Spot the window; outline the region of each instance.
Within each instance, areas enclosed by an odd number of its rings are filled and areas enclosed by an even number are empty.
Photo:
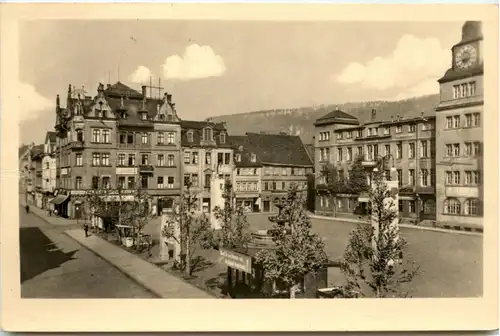
[[[421,169],[421,173],[420,171],[421,177],[421,186],[428,186],[429,178],[429,171],[426,169]]]
[[[363,150],[362,146],[358,146],[357,148],[357,152],[356,153],[357,157],[358,157],[362,156],[363,152]]]
[[[210,152],[206,152],[205,155],[205,164],[210,165],[211,163],[211,157],[212,157]]]
[[[322,141],[327,141],[329,140],[330,132],[320,132],[319,136],[319,140]]]
[[[226,142],[226,135],[225,133],[221,133],[220,136],[220,143],[223,144]]]
[[[476,216],[481,215],[480,203],[478,199],[467,199],[464,204],[464,213],[465,215]]]
[[[460,172],[458,171],[454,171],[453,174],[453,184],[458,185],[460,185]]]
[[[400,200],[398,202],[398,209],[400,213],[401,211],[401,214],[404,210],[403,202],[404,201]]]
[[[427,157],[428,151],[428,145],[427,141],[424,140],[420,142],[420,157],[423,158]]]
[[[446,117],[446,127],[444,128],[448,129],[452,129],[453,127],[453,118],[451,116],[447,116],[449,117]]]
[[[226,165],[230,165],[231,163],[231,157],[230,153],[224,153],[224,164]]]
[[[82,189],[82,177],[78,176],[75,179],[75,189],[77,190]]]
[[[396,153],[396,157],[397,159],[401,159],[402,157],[402,144],[400,141],[398,144],[397,142]]]
[[[101,142],[100,141],[100,131],[101,130],[93,128],[95,129],[92,129],[92,142],[97,143]]]
[[[205,128],[203,132],[203,137],[205,141],[212,141],[213,139],[212,134],[213,136],[212,131],[212,129],[210,128]]]
[[[402,169],[398,169],[397,171],[398,185],[401,187],[403,183],[403,174]]]
[[[342,152],[342,148],[338,148],[337,151],[337,161],[339,162],[343,161]]]
[[[431,199],[427,199],[423,204],[423,210],[425,214],[435,214],[436,210],[435,205],[436,207],[435,201]]]
[[[167,135],[167,144],[172,145],[176,144],[175,143],[175,133],[173,132],[168,132]]]
[[[162,176],[158,176],[157,179],[157,188],[159,189],[163,189],[164,187],[164,177]]]
[[[362,135],[362,130],[357,130],[357,138],[362,138],[363,134]]]
[[[251,153],[251,162],[255,163],[256,161],[256,154],[255,153]]]
[[[106,176],[102,177],[102,184],[104,189],[110,189],[111,187],[110,178],[109,176]]]
[[[343,133],[340,132],[336,133],[336,138],[339,140],[343,139],[342,138],[342,134]]]
[[[448,157],[452,157],[453,155],[453,146],[451,144],[447,144],[446,147],[446,156]]]
[[[149,160],[149,155],[147,154],[142,154],[141,157],[141,165],[147,165],[149,164],[148,160],[149,162],[148,158]]]
[[[390,133],[390,127],[384,127],[383,130],[384,135],[389,135]]]
[[[129,176],[128,179],[128,189],[135,189],[135,177],[133,177]]]
[[[190,164],[191,160],[191,153],[189,152],[185,152],[184,155],[184,163],[186,164]]]
[[[194,187],[198,187],[199,180],[198,178],[198,174],[192,174],[191,178],[192,186]]]
[[[368,128],[367,131],[367,135],[370,136],[372,135],[372,128]]]
[[[169,154],[167,157],[167,166],[172,167],[176,166],[175,165],[175,156],[173,154]]]
[[[472,114],[465,114],[465,127],[472,127],[473,118],[472,120]]]
[[[479,171],[474,171],[473,174],[473,184],[477,185],[481,184],[481,176]]]
[[[282,182],[281,188],[282,190],[286,190],[286,182]]]
[[[384,156],[388,156],[386,155],[390,154],[390,145],[384,145]]]
[[[429,122],[424,122],[422,125],[422,131],[425,131],[433,129],[433,125]]]
[[[168,176],[167,179],[167,188],[171,189],[174,188],[174,177],[172,176]]]
[[[277,190],[276,183],[277,182],[272,182],[272,190]]]
[[[368,152],[368,160],[373,160],[374,158],[374,147],[373,145],[369,145],[367,146]]]
[[[193,142],[193,131],[188,131],[187,134],[187,141],[189,142]]]
[[[409,149],[408,153],[408,157],[410,158],[414,158],[415,156],[415,143],[411,142],[413,143],[409,143],[408,149]]]
[[[158,132],[157,137],[157,143],[160,144],[164,144],[164,132]]]
[[[143,175],[142,177],[141,175],[141,188],[146,189],[148,189],[148,181],[149,179],[147,175]]]
[[[453,172],[451,171],[446,171],[446,179],[445,183],[448,185],[452,185],[453,183]]]
[[[77,130],[77,141],[82,142],[83,142],[83,131],[81,130]]]
[[[479,185],[480,183],[480,172],[478,171],[465,171],[465,184],[470,185]]]
[[[164,156],[163,154],[158,154],[157,157],[158,166],[160,166],[160,167],[165,165]]]
[[[415,186],[415,170],[413,169],[409,169],[409,184],[413,186],[414,184]]]
[[[402,133],[402,125],[398,125],[397,124],[395,133]]]
[[[92,179],[92,189],[98,189],[99,187],[99,177],[97,176],[93,176]]]
[[[143,120],[147,120],[148,115],[146,114],[148,113],[142,112],[141,115],[141,119]]]
[[[458,115],[454,116],[453,117],[453,128],[459,128],[460,126],[460,116]]]
[[[102,132],[102,139],[103,137],[102,142],[104,143],[108,143],[112,142],[110,140],[110,130],[108,129],[104,129]]]
[[[436,176],[435,171],[434,169],[430,169],[430,180],[431,178],[430,184],[431,186],[435,186],[436,184]]]
[[[464,145],[464,155],[467,156],[472,156],[473,154],[473,150],[472,143],[470,142],[465,142]]]
[[[104,166],[110,166],[110,154],[108,153],[103,153],[102,155],[101,164]]]
[[[347,131],[346,134],[346,139],[351,139],[352,137],[352,131]]]
[[[83,166],[83,164],[82,153],[76,153],[75,158],[76,156],[76,166]]]
[[[473,122],[472,126],[475,127],[480,127],[480,113],[474,113],[473,116]]]
[[[350,148],[347,148],[347,161],[352,161],[352,148],[348,147]]]
[[[133,144],[134,142],[134,134],[127,134],[127,143],[129,144]]]
[[[453,156],[455,157],[459,157],[460,155],[460,144],[458,143],[454,144],[453,145]]]
[[[472,82],[464,83],[456,85],[453,86],[453,99],[468,97],[476,95],[476,83],[477,82],[473,81]]]
[[[444,213],[447,214],[459,215],[461,212],[461,205],[458,199],[453,198],[449,198],[445,200],[444,207]]]
[[[92,165],[95,166],[99,166],[100,164],[100,157],[99,153],[92,153]]]
[[[408,208],[410,213],[415,213],[416,209],[416,205],[414,200],[410,200],[409,202],[408,200]]]
[[[412,124],[408,126],[408,131],[409,133],[413,133],[416,132],[416,125],[414,124]]]
[[[126,187],[125,176],[119,176],[118,179],[118,187],[121,189],[125,189]]]
[[[222,165],[223,163],[223,153],[217,153],[217,163],[218,165]]]
[[[481,143],[479,142],[474,142],[474,156],[481,156]]]
[[[198,152],[192,152],[192,156],[191,161],[192,164],[198,164],[199,160],[198,162]]]
[[[129,154],[128,159],[128,166],[135,166],[135,154]]]
[[[143,144],[148,144],[148,134],[146,133],[142,133],[141,138],[142,145]]]

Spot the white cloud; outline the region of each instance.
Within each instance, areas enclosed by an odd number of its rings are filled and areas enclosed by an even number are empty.
[[[38,92],[34,86],[26,83],[19,83],[18,90],[19,105],[20,117],[20,121],[35,119],[40,116],[40,114],[46,111],[51,108],[55,110],[55,96],[54,100],[50,100]]]
[[[367,89],[383,90],[396,89],[401,90],[401,95],[405,95],[409,94],[416,96],[432,93],[438,93],[438,88],[437,83],[430,84],[444,74],[451,62],[451,51],[441,47],[439,40],[432,38],[419,38],[412,35],[404,35],[398,42],[396,47],[391,54],[384,57],[377,57],[364,64],[353,62],[349,64],[341,73],[336,75],[334,79],[343,84],[353,84],[360,85]]]
[[[163,70],[164,76],[168,79],[186,80],[221,76],[227,70],[223,58],[219,55],[217,55],[211,47],[207,45],[201,46],[197,44],[192,44],[186,48],[182,57],[178,55],[174,55],[167,57],[163,65]]]
[[[147,67],[141,65],[136,69],[134,73],[133,73],[129,76],[129,80],[134,83],[142,83],[147,81],[153,76],[151,70]]]

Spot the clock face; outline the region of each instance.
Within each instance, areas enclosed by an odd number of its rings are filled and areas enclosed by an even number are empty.
[[[462,69],[466,69],[473,65],[476,62],[477,58],[477,52],[476,48],[472,45],[466,45],[457,49],[455,55],[455,63],[458,68]]]

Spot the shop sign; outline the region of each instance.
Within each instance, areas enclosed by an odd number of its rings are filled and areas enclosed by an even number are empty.
[[[86,191],[84,190],[71,190],[71,195],[80,196],[85,195],[86,193]]]
[[[252,259],[250,256],[240,253],[222,248],[220,248],[220,258],[223,263],[232,268],[248,273],[252,273]]]

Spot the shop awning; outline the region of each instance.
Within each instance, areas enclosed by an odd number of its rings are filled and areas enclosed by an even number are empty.
[[[57,205],[61,204],[66,201],[69,197],[69,195],[58,195],[50,201],[52,203]]]
[[[368,202],[370,201],[369,196],[369,194],[367,193],[361,193],[358,198],[358,202]]]

